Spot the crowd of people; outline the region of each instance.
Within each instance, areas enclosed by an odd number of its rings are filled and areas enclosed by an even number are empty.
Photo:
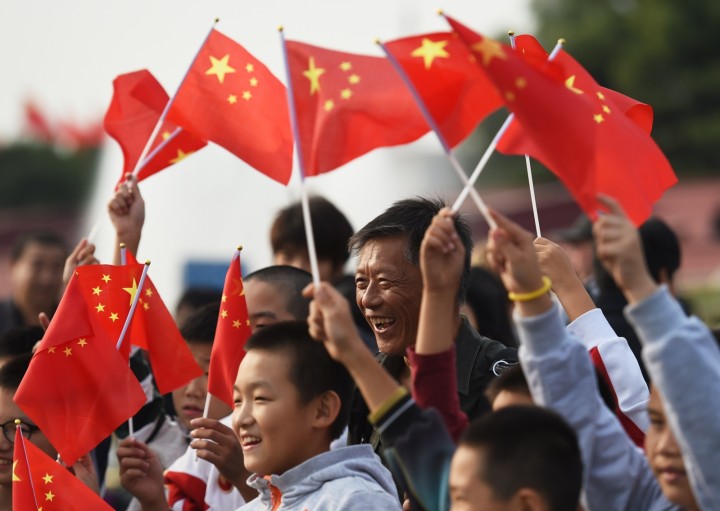
[[[498,212],[490,212],[498,226],[490,230],[482,266],[472,266],[473,242],[468,224],[440,200],[416,197],[398,201],[356,232],[336,206],[319,196],[310,200],[321,282],[313,282],[299,203],[279,211],[270,233],[275,263],[243,278],[251,334],[233,386],[234,407],[213,399],[204,417],[210,359],[221,304],[219,290],[190,289],[178,304],[176,318],[181,334],[204,374],[166,396],[158,394],[144,351],[134,348],[129,364],[148,396],[145,406],[135,415],[132,435],[126,425],[71,468],[76,476],[119,509],[150,511],[233,510],[541,510],[568,511],[719,510],[720,502],[720,409],[714,404],[720,388],[720,350],[715,335],[674,296],[673,276],[680,264],[678,239],[660,219],[652,219],[637,230],[614,199],[600,196],[605,211],[592,226],[586,219],[553,240],[537,238]],[[61,237],[33,232],[18,240],[11,257],[11,296],[0,304],[0,511],[12,509],[13,443],[18,418],[23,436],[54,458],[57,450],[13,400],[39,339],[50,322],[65,284],[79,265],[95,264],[94,246],[83,239],[70,253]],[[136,181],[131,177],[117,189],[107,208],[116,233],[115,264],[120,264],[120,243],[138,254],[146,209]],[[105,475],[110,458],[116,456],[126,501],[107,492]],[[351,254],[357,259],[353,277],[344,273]]]

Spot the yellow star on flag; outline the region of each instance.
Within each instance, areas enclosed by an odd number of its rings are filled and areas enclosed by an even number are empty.
[[[341,90],[341,98],[347,100],[348,98],[349,100],[352,95],[352,91],[348,88]]]
[[[605,98],[605,97],[601,92],[597,92],[596,94],[597,96],[600,100],[604,100]]]
[[[119,319],[118,314],[113,312],[113,313],[110,314],[109,319],[113,321],[114,322]]]
[[[100,312],[104,312],[105,306],[104,304],[98,303],[98,304],[95,308],[98,313]]]
[[[224,82],[225,75],[236,72],[236,70],[229,65],[229,54],[226,55],[220,59],[212,56],[209,57],[212,65],[211,68],[204,73],[209,76],[214,74],[218,79],[221,84]]]
[[[85,338],[80,338],[77,343],[79,345],[82,347],[83,347],[88,344]]]
[[[227,301],[227,295],[223,294],[222,297],[221,301],[223,302],[223,303]]]
[[[356,74],[353,74],[347,78],[349,83],[354,85],[359,83],[360,81],[360,76]]]
[[[100,294],[102,291],[100,287],[99,286],[92,289],[93,293],[93,295],[100,295]]]
[[[327,111],[329,111],[333,109],[334,107],[334,101],[330,99],[331,100],[326,100],[324,104],[324,109]]]
[[[145,294],[147,297],[151,297],[153,294],[153,293],[152,289],[149,289],[149,288],[145,290]]]
[[[351,63],[346,61],[347,62],[342,62],[340,65],[340,69],[343,71],[348,71],[353,68]]]
[[[258,81],[255,77],[251,77],[253,78],[250,78],[249,82],[252,87],[257,87],[258,83]]]
[[[55,353],[55,348],[56,347],[52,346],[48,348],[48,353]]]
[[[233,323],[233,327],[236,328],[240,328],[240,321],[238,320],[234,320]]]
[[[604,122],[604,118],[602,114],[597,114],[593,116],[593,120],[598,124],[602,124],[600,123]]]
[[[515,95],[512,91],[509,91],[505,92],[505,97],[508,101],[512,101],[515,99]]]
[[[53,491],[48,491],[50,492],[45,493],[45,499],[52,502],[55,496],[52,492]]]
[[[132,305],[133,300],[134,300],[137,293],[137,284],[135,278],[133,278],[132,287],[127,287],[122,289],[130,294],[130,299],[129,304]]]
[[[226,310],[222,310],[221,315],[222,318],[226,318],[228,315],[228,311]]]
[[[603,105],[602,108],[603,112],[610,114],[611,112],[610,108],[606,105]]]
[[[245,67],[245,70],[248,72],[253,72],[254,70],[254,65],[252,63],[248,63]]]
[[[162,136],[163,140],[166,140],[170,138],[171,134],[170,132],[166,131],[162,133]]]
[[[508,59],[502,47],[501,43],[492,39],[484,38],[473,45],[472,50],[480,54],[481,53],[483,66],[487,67],[494,58],[498,58],[504,60]]]
[[[150,305],[148,303],[143,303],[143,309],[147,311],[148,309],[149,311]]]
[[[186,154],[183,150],[179,149],[177,151],[177,156],[169,161],[169,163],[173,164],[177,163],[181,161],[194,152],[189,150]]]
[[[47,473],[46,473],[44,477],[42,478],[46,485],[53,482],[53,476]]]
[[[67,357],[72,355],[72,348],[68,347],[66,347],[63,351],[63,352],[65,355]]]
[[[109,275],[107,275],[103,274],[102,280],[106,283],[108,283],[111,279]]]
[[[576,94],[583,94],[582,90],[575,87],[574,88],[574,83],[576,76],[572,75],[565,80],[565,85],[568,89]]]
[[[252,97],[252,95],[250,91],[244,91],[242,95],[242,97],[244,100],[249,101]]]
[[[524,77],[520,77],[516,79],[515,84],[518,89],[522,89],[526,87],[527,83],[527,81]]]
[[[22,482],[21,478],[18,478],[20,477],[16,475],[16,467],[19,461],[20,460],[15,460],[13,461],[12,472],[12,482]]]
[[[303,75],[310,80],[310,94],[312,95],[316,92],[320,91],[320,87],[319,78],[325,73],[325,69],[316,67],[314,57],[309,57],[309,66],[307,70],[303,71]]]
[[[435,58],[448,58],[449,54],[445,49],[449,41],[433,41],[427,38],[423,38],[422,41],[421,46],[411,52],[411,57],[422,57],[424,62],[425,69],[430,69]]]
[[[228,103],[233,104],[235,104],[237,101],[237,96],[232,94],[230,94],[227,99]]]

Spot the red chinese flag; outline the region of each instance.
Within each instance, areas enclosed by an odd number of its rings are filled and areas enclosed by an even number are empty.
[[[125,174],[132,172],[169,99],[161,85],[147,69],[117,76],[113,83],[113,96],[103,122],[105,131],[117,141],[121,147],[124,157],[124,166],[119,182],[123,181]],[[190,154],[205,146],[207,142],[184,130],[181,131],[143,167],[137,173],[138,182],[181,160]],[[163,142],[175,132],[177,126],[169,122],[165,121],[151,147],[148,156]]]
[[[226,276],[215,336],[212,349],[208,380],[208,392],[233,407],[233,389],[239,366],[244,356],[244,344],[251,334],[247,307],[242,279],[241,266],[239,252],[236,253],[231,262]]]
[[[399,145],[411,142],[425,134],[429,128],[406,85],[387,59],[334,51],[293,41],[286,41],[290,76],[292,81],[295,106],[298,119],[300,144],[306,177],[330,171],[378,147]]]
[[[453,31],[413,36],[384,43],[386,50],[391,53],[401,66],[422,99],[449,146],[454,147],[467,137],[484,118],[502,106],[503,102],[493,84],[475,63],[475,57]]]
[[[287,184],[291,178],[293,141],[289,121],[286,90],[283,84],[258,60],[237,43],[216,30],[213,30],[199,52],[177,94],[167,117],[168,121],[173,122],[194,133],[223,147],[269,177],[283,184]]]
[[[600,209],[596,196],[601,193],[616,197],[636,226],[651,216],[653,203],[661,197],[662,193],[677,181],[668,161],[649,135],[600,89],[586,72],[569,83],[564,55],[549,63],[542,69],[530,64],[508,46],[478,34],[449,18],[452,27],[475,53],[479,64],[496,86],[524,132],[524,144],[502,144],[497,148],[507,154],[528,154],[541,161],[559,177],[588,216],[595,220]]]
[[[73,511],[112,511],[112,508],[79,479],[33,444],[30,440],[26,440],[16,429],[13,458],[12,491],[12,506],[14,510]]]
[[[121,321],[120,314],[114,311],[113,302],[103,296],[111,291],[96,285],[100,292],[96,294],[83,288],[82,279],[93,280],[104,275],[126,298],[134,280],[133,272],[142,271],[142,266],[117,267],[100,265],[90,265],[78,268],[67,287],[52,321],[33,357],[27,372],[15,394],[14,400],[27,415],[34,420],[68,464],[72,464],[81,456],[87,453],[142,407],[146,400],[145,394],[130,369],[126,360],[116,350],[117,337],[102,326],[106,320],[110,325]],[[98,310],[98,305],[104,305],[103,310]]]
[[[153,376],[161,394],[166,394],[186,384],[190,381],[204,374],[182,336],[171,314],[165,305],[151,279],[147,276],[144,283],[135,313],[129,335],[131,344],[147,350],[152,368]],[[126,251],[127,263],[132,265],[138,263],[130,252]]]

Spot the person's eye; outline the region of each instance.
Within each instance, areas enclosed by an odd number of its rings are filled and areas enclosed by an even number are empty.
[[[265,402],[270,400],[265,396],[255,396],[254,400],[257,402]]]
[[[357,289],[365,289],[367,286],[367,281],[364,279],[360,278],[356,278],[355,280],[355,284]]]
[[[392,282],[390,280],[384,279],[380,279],[379,282],[379,287],[382,289],[388,289],[392,286]]]
[[[233,402],[234,406],[237,407],[241,406],[242,404],[242,399],[240,398],[235,398]]]

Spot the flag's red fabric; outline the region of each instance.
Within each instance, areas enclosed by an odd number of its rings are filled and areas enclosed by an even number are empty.
[[[130,300],[142,270],[142,265],[124,266],[89,265],[78,268],[67,287],[52,321],[33,357],[27,372],[13,399],[27,415],[34,420],[68,464],[72,464],[110,434],[122,423],[137,412],[146,401],[144,392],[129,368],[127,361],[116,350],[117,335],[127,315]]]
[[[239,366],[244,356],[244,345],[251,333],[242,277],[241,266],[239,253],[237,251],[230,264],[225,281],[215,336],[212,349],[208,380],[208,392],[233,407],[233,389]]]
[[[181,335],[174,320],[148,275],[144,283],[130,331],[130,342],[134,345],[147,350],[152,368],[153,376],[161,394],[166,394],[200,376],[204,373],[193,356],[187,344]],[[127,264],[137,264],[135,257],[130,252],[126,250]]]
[[[87,486],[64,467],[51,458],[30,441],[23,438],[18,430],[16,431],[13,458],[12,491],[12,506],[14,510],[71,511],[112,511],[112,508]]]
[[[429,128],[406,85],[387,59],[330,50],[293,41],[286,41],[288,63],[299,127],[299,139],[306,176],[313,176],[330,171],[376,148],[408,143],[428,132]]]
[[[119,181],[123,181],[126,173],[132,172],[169,99],[163,87],[148,70],[143,69],[135,72],[119,75],[113,82],[113,96],[105,116],[103,124],[106,132],[118,142],[124,155],[124,166]],[[137,174],[138,182],[177,162],[206,145],[205,141],[185,130],[180,130]],[[165,121],[149,150],[148,157],[162,143],[174,134],[177,126],[172,123]]]
[[[454,32],[439,32],[403,38],[384,43],[385,48],[399,63],[422,99],[449,146],[454,147],[467,137],[486,116],[503,106],[503,102],[493,84],[475,63],[475,57]]]
[[[285,87],[264,65],[236,42],[216,30],[212,30],[210,35],[198,54],[176,96],[168,114],[167,119],[204,138],[220,145],[271,178],[283,184],[288,184],[292,169],[292,140]]]
[[[501,93],[508,107],[514,114],[525,135],[522,144],[511,144],[507,140],[497,148],[507,154],[528,154],[541,161],[559,177],[588,216],[595,220],[600,209],[596,195],[603,193],[616,198],[637,226],[651,216],[653,203],[660,198],[663,192],[677,181],[668,161],[649,135],[600,89],[588,73],[572,78],[566,71],[566,55],[546,65],[547,72],[529,63],[508,46],[475,33],[454,20],[447,18],[453,28],[476,55],[478,62]],[[581,66],[572,69],[578,73]]]

